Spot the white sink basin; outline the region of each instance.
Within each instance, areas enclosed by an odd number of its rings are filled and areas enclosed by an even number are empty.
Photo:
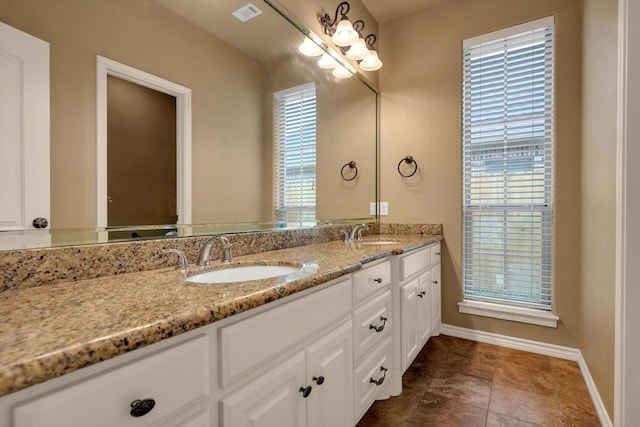
[[[360,244],[369,245],[387,245],[396,244],[400,243],[398,241],[384,240],[363,240],[359,242]]]
[[[227,268],[223,268],[198,274],[184,279],[188,282],[199,283],[227,283],[248,281],[264,279],[282,276],[299,271],[302,266],[279,265],[252,265],[246,266],[240,265]]]

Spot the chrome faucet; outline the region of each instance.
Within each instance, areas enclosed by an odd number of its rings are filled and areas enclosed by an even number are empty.
[[[352,227],[352,229],[347,233],[346,231],[344,232],[345,236],[345,242],[353,242],[356,238],[358,241],[362,240],[362,231],[364,230],[368,232],[369,228],[367,224],[357,224]]]
[[[232,248],[236,246],[244,244],[244,242],[240,241],[232,243],[231,244],[226,236],[213,236],[205,242],[201,248],[198,259],[198,266],[210,266],[210,252],[214,242],[216,241],[220,241],[222,245],[223,253],[222,262],[232,262],[233,259],[232,254]]]

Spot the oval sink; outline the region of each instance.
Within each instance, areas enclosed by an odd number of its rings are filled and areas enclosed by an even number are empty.
[[[384,245],[399,244],[399,242],[398,241],[384,240],[364,240],[359,242],[360,244],[369,245]]]
[[[227,283],[248,281],[264,279],[282,276],[296,272],[300,270],[301,266],[282,265],[238,265],[205,272],[186,278],[186,282],[199,283]]]

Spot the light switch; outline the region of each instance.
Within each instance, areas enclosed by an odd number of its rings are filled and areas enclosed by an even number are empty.
[[[383,216],[388,216],[389,212],[388,202],[381,202],[380,205],[380,215]]]

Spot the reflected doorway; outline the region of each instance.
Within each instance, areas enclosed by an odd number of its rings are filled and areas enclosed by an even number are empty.
[[[107,226],[173,224],[177,223],[176,187],[176,97],[112,76],[107,76]]]
[[[110,226],[164,224],[191,224],[191,218],[191,90],[185,87],[159,77],[103,57],[97,55],[97,87],[96,100],[97,122],[96,149],[97,153],[96,224],[98,228]],[[174,113],[172,124],[174,140],[173,144],[174,150],[173,160],[175,181],[173,181],[175,190],[169,198],[175,200],[175,208],[161,219],[146,220],[134,219],[128,215],[110,220],[109,198],[115,199],[116,193],[109,194],[108,188],[110,175],[108,169],[112,165],[118,175],[123,174],[123,165],[117,165],[124,160],[116,156],[108,160],[110,154],[108,148],[108,81],[118,84],[120,79],[138,91],[145,90],[154,97],[163,97],[167,102],[167,110],[173,109]],[[130,114],[125,120],[129,125],[131,135],[124,138],[124,145],[129,145],[140,136],[135,123],[144,121],[136,110],[147,107],[134,107],[130,98],[121,109]],[[133,165],[134,173],[140,174],[142,180],[152,181],[157,179],[141,168],[139,154],[130,154]],[[149,200],[137,187],[127,198]],[[160,200],[147,201],[148,205],[160,204]],[[153,133],[148,137],[153,140],[159,137]],[[163,150],[165,158],[171,156]],[[124,185],[135,187],[126,181]]]

